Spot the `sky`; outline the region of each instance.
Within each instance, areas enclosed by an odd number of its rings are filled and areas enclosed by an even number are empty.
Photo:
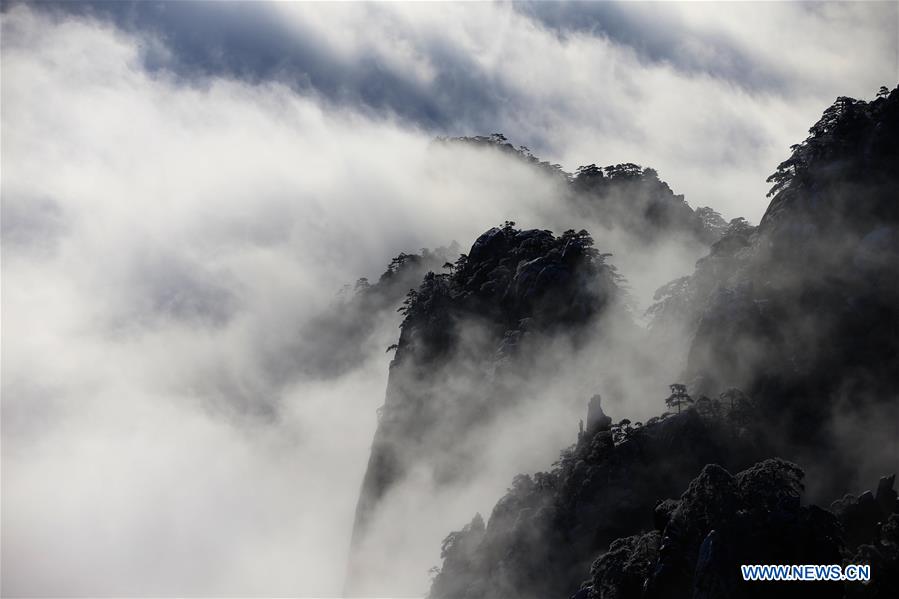
[[[499,133],[570,172],[581,164],[635,162],[652,168],[690,203],[758,222],[767,204],[765,179],[831,102],[840,95],[871,99],[881,85],[896,86],[899,13],[896,3],[766,3],[762,4],[526,3],[506,4],[24,3],[3,3],[0,85],[0,193],[2,208],[2,594],[19,596],[264,595],[334,596],[340,593],[356,497],[385,384],[389,355],[378,352],[339,378],[323,380],[276,374],[285,354],[317,340],[296,338],[303,325],[334,301],[335,290],[361,276],[376,277],[394,254],[457,241],[466,248],[479,233],[509,218],[537,228],[554,205],[555,184],[512,160],[473,151],[436,152],[434,137]],[[508,464],[491,487],[465,498],[434,532],[461,527],[476,508],[486,513],[516,471],[546,467],[559,450],[560,423],[528,453],[529,462]],[[383,346],[395,341],[397,320],[378,324]]]
[[[142,40],[140,64],[151,72],[173,73],[187,84],[224,76],[255,84],[278,81],[334,110],[349,110],[376,119],[390,118],[427,134],[468,135],[498,132],[572,172],[579,164],[635,162],[653,167],[694,205],[711,205],[729,217],[742,216],[756,222],[765,209],[766,178],[822,111],[840,94],[869,99],[881,85],[894,86],[899,75],[896,3],[661,3],[625,2],[472,4],[468,3],[340,3],[334,6],[311,3],[112,3],[63,3],[60,14],[95,15]]]

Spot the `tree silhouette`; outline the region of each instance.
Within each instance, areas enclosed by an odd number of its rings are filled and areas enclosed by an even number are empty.
[[[774,184],[766,196],[777,199],[782,194],[794,191],[796,186],[805,182],[808,178],[808,171],[811,166],[834,157],[834,153],[844,147],[845,143],[837,143],[836,140],[849,138],[851,132],[855,131],[865,115],[866,103],[849,97],[841,96],[824,112],[820,120],[809,129],[809,136],[802,143],[791,146],[792,155],[779,165],[775,173],[768,177],[767,182]]]
[[[643,174],[643,170],[639,165],[632,163],[624,163],[605,167],[604,170],[607,176],[611,179],[639,179]]]
[[[576,178],[586,180],[584,179],[596,178],[600,179],[604,178],[603,169],[594,164],[587,165],[583,165],[576,168]]]
[[[396,310],[404,316],[408,316],[410,312],[413,308],[418,298],[418,293],[415,289],[410,289],[407,293],[403,302],[401,306]]]
[[[676,407],[679,414],[683,406],[687,406],[694,403],[694,401],[691,396],[687,393],[686,386],[682,384],[671,384],[670,387],[671,391],[671,395],[665,400],[668,407]]]

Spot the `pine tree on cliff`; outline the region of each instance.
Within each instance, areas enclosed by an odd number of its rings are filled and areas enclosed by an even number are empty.
[[[687,393],[686,386],[682,384],[670,384],[671,394],[666,400],[666,404],[669,408],[676,407],[679,414],[683,406],[687,406],[694,403],[694,401],[691,396]]]

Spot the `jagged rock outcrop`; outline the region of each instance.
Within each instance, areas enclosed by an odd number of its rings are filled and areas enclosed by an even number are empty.
[[[540,368],[551,369],[548,357],[540,354],[542,344],[564,335],[574,349],[597,315],[620,310],[619,317],[629,318],[623,309],[617,274],[586,232],[567,231],[558,237],[546,230],[520,230],[510,222],[482,234],[465,254],[443,274],[428,273],[418,289],[409,293],[401,310],[405,314],[395,356],[390,367],[386,402],[379,412],[379,421],[359,499],[354,530],[354,546],[365,536],[367,527],[382,498],[414,468],[424,468],[438,487],[463,480],[477,472],[479,454],[484,450],[481,432],[505,411],[528,397],[528,382]],[[354,568],[351,557],[348,593],[371,592],[353,587]]]
[[[459,252],[459,245],[454,242],[448,247],[439,247],[432,250],[424,249],[418,254],[402,253],[396,256],[376,281],[372,283],[365,278],[359,279],[352,288],[347,285],[330,306],[305,324],[298,334],[298,345],[290,351],[270,358],[276,371],[273,376],[296,376],[297,372],[309,378],[328,379],[336,377],[358,366],[366,356],[383,348],[373,334],[379,323],[388,318],[395,319],[395,311],[409,289],[417,286],[426,273],[440,268],[446,261],[455,259]],[[315,343],[308,343],[313,338]]]
[[[771,203],[758,228],[736,220],[698,263],[694,275],[676,280],[659,290],[659,302],[651,310],[656,334],[690,342],[685,378],[693,394],[715,396],[730,387],[739,387],[759,401],[760,417],[771,423],[773,435],[783,440],[782,452],[796,452],[798,445],[827,465],[828,472],[815,472],[815,479],[837,494],[848,477],[890,469],[895,458],[875,449],[896,433],[883,424],[899,421],[899,380],[894,375],[899,365],[899,204],[899,88],[871,102],[839,98],[769,180],[774,183]],[[844,439],[864,436],[882,439],[868,444],[873,448],[855,455]],[[859,435],[849,432],[849,420]]]
[[[508,495],[499,501],[485,528],[469,526],[449,536],[442,547],[443,568],[435,577],[430,596],[434,599],[501,596],[642,599],[798,596],[796,586],[742,582],[740,564],[874,564],[878,574],[874,583],[809,583],[809,597],[889,597],[899,588],[899,510],[893,476],[881,478],[875,494],[869,491],[834,502],[828,510],[800,504],[805,473],[796,465],[778,458],[764,460],[732,476],[720,463],[739,470],[770,451],[763,432],[747,421],[744,410],[724,410],[704,415],[695,407],[631,431],[627,438],[615,445],[610,430],[598,431],[564,452],[554,471],[516,478]],[[677,480],[688,489],[677,499],[658,499],[676,493]],[[700,472],[689,484],[691,467]],[[590,579],[579,584],[589,571]]]
[[[611,426],[613,420],[605,414],[601,406],[601,396],[597,394],[591,397],[587,406],[587,423],[586,434],[591,435],[600,431],[610,430]]]
[[[434,599],[472,599],[478,597],[566,597],[578,588],[596,554],[606,549],[613,539],[652,527],[654,522],[668,519],[675,506],[656,504],[657,498],[677,494],[706,463],[721,462],[732,468],[743,468],[767,452],[763,431],[755,428],[742,410],[729,410],[726,406],[716,413],[705,413],[693,408],[636,426],[599,427],[580,437],[577,444],[564,451],[553,471],[517,477],[507,495],[497,503],[482,533],[454,533],[444,545],[443,567],[433,582],[430,596]],[[625,585],[642,569],[639,560],[615,561],[626,569],[610,574]],[[648,547],[646,538],[637,537],[620,542],[615,555],[622,555],[623,547]]]
[[[779,402],[783,390],[824,397],[847,385],[886,395],[899,393],[895,377],[886,375],[899,364],[899,263],[899,169],[899,88],[871,103],[840,97],[811,130],[808,140],[793,147],[793,153],[769,180],[775,183],[771,202],[757,230],[747,229],[737,235],[726,236],[716,246],[726,243],[726,270],[700,263],[692,286],[706,292],[694,294],[693,302],[701,304],[695,342],[691,346],[688,369],[692,379],[705,378],[702,393],[713,387],[739,386],[751,394]],[[709,257],[715,259],[717,246]]]
[[[696,404],[682,413],[634,426],[625,420],[607,430],[583,433],[550,472],[517,477],[483,529],[454,536],[444,547],[444,563],[431,588],[432,598],[533,597],[669,597],[794,596],[796,587],[758,583],[751,587],[734,578],[734,563],[873,563],[884,574],[871,585],[817,583],[801,590],[817,596],[896,596],[897,519],[891,478],[878,485],[878,492],[845,499],[831,511],[799,503],[803,471],[775,455],[797,460],[814,475],[817,497],[845,492],[860,473],[895,469],[895,425],[899,418],[899,264],[899,170],[899,88],[870,103],[840,98],[772,178],[774,200],[758,228],[738,219],[731,221],[692,276],[679,279],[661,290],[653,328],[665,334],[668,320],[687,323],[674,333],[689,356],[687,373]],[[590,583],[577,590],[592,558],[599,553]],[[699,473],[680,500],[656,500],[677,494]]]
[[[658,522],[655,530],[614,541],[591,567],[591,579],[575,596],[585,598],[647,599],[773,597],[889,597],[899,593],[899,556],[894,527],[899,520],[891,476],[879,488],[883,503],[876,503],[869,491],[858,498],[849,496],[829,510],[801,505],[804,473],[797,465],[778,459],[769,459],[734,475],[714,464],[706,465],[677,502],[669,503],[670,517]],[[743,581],[740,566],[755,564],[873,564],[871,583],[849,582],[778,583]],[[860,526],[851,514],[870,509],[873,522]],[[868,503],[868,508],[848,507]],[[855,537],[855,543],[846,540]]]

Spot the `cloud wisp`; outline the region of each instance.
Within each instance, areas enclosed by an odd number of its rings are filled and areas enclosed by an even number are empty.
[[[324,381],[285,376],[277,370],[306,322],[327,307],[342,284],[379,273],[392,255],[458,240],[464,247],[486,228],[511,218],[524,227],[560,225],[557,182],[497,153],[431,147],[433,135],[501,131],[564,167],[631,160],[652,166],[694,205],[709,204],[730,216],[759,217],[764,205],[764,176],[836,93],[869,93],[891,69],[889,6],[761,9],[747,32],[723,14],[715,21],[689,7],[666,8],[678,30],[702,31],[703,44],[672,47],[679,35],[658,36],[641,8],[615,6],[634,30],[566,25],[609,16],[568,13],[557,18],[510,5],[345,6],[202,3],[77,4],[34,8],[14,3],[4,7],[2,39],[2,355],[3,593],[11,595],[336,595],[341,591],[354,504],[386,379],[388,357],[378,351],[341,378]],[[793,59],[775,62],[757,39],[762,31],[782,32],[797,14],[805,19]],[[639,284],[640,292],[688,271],[693,255],[679,255]],[[488,509],[495,497],[493,486],[453,503],[453,515]],[[564,413],[528,456],[555,454]],[[843,30],[838,46],[812,61],[823,33]],[[396,320],[384,319],[374,333],[384,346],[396,340]],[[835,57],[849,45],[868,58],[865,69]],[[494,448],[504,473],[529,469],[529,464],[508,460],[501,447]],[[298,341],[327,354],[315,338]],[[643,34],[661,41],[640,49]]]
[[[501,131],[543,156],[572,170],[580,164],[632,161],[654,166],[696,205],[711,205],[729,217],[742,216],[757,221],[764,209],[765,178],[808,125],[837,95],[867,96],[880,85],[892,85],[899,68],[899,20],[895,3],[788,3],[697,5],[690,3],[540,3],[441,5],[376,4],[324,6],[315,4],[93,2],[55,5],[58,14],[93,14],[139,36],[150,32],[159,43],[145,43],[140,57],[145,69],[174,73],[188,81],[223,76],[253,83],[277,81],[329,105],[372,115],[389,115],[430,133],[457,135]]]

